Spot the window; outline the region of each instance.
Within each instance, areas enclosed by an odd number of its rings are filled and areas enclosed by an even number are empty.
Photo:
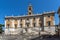
[[[27,20],[29,20],[28,17]]]
[[[17,24],[15,24],[15,28],[17,28]]]
[[[48,26],[50,26],[50,21],[48,21]]]
[[[27,27],[29,27],[29,24],[27,24]]]
[[[27,17],[26,22],[26,24],[29,23],[29,19]]]
[[[39,23],[39,26],[42,27],[42,23]]]
[[[39,25],[42,27],[42,24]]]
[[[48,17],[50,17],[49,15]]]
[[[37,24],[33,23],[33,26],[36,27],[36,25]]]
[[[21,20],[22,22],[22,19]]]
[[[25,28],[26,33],[27,32],[27,28]]]
[[[9,26],[11,25],[7,24],[8,28],[9,28]]]
[[[20,25],[22,29],[22,24],[20,24]]]
[[[33,21],[35,21],[35,18],[33,18]]]
[[[35,18],[33,18],[33,23],[36,23]]]

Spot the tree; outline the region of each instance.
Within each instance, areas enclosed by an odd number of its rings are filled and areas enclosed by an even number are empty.
[[[4,27],[4,25],[2,24],[0,24],[0,33],[4,32],[3,31],[2,27]]]

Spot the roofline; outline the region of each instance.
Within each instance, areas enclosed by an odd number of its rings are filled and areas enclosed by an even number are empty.
[[[52,12],[44,12],[43,14],[53,13],[57,13],[54,11],[50,11]]]
[[[42,14],[36,14],[28,15],[16,16],[5,16],[5,18],[16,17],[22,17],[33,16],[43,15],[47,14],[51,14],[54,13],[52,14],[56,13],[53,11],[51,12],[45,12]]]

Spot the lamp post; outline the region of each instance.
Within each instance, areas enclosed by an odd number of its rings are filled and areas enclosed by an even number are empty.
[[[57,12],[59,16],[59,22],[58,31],[58,35],[60,35],[60,6],[58,9],[58,12]]]

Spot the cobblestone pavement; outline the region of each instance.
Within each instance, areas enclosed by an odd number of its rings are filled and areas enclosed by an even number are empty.
[[[54,36],[44,36],[46,37],[40,36],[41,37],[37,37],[30,40],[60,40],[60,37]]]
[[[41,35],[41,37],[37,37],[40,35],[34,35],[36,36],[32,35],[19,35],[21,34],[17,35],[8,35],[0,34],[0,40],[60,40],[60,38],[56,37],[58,38],[54,37],[56,38],[52,37],[44,37],[44,39]]]
[[[21,34],[17,35],[7,35],[1,34],[0,36],[0,40],[29,40],[34,37],[36,36],[26,35],[19,35]]]

